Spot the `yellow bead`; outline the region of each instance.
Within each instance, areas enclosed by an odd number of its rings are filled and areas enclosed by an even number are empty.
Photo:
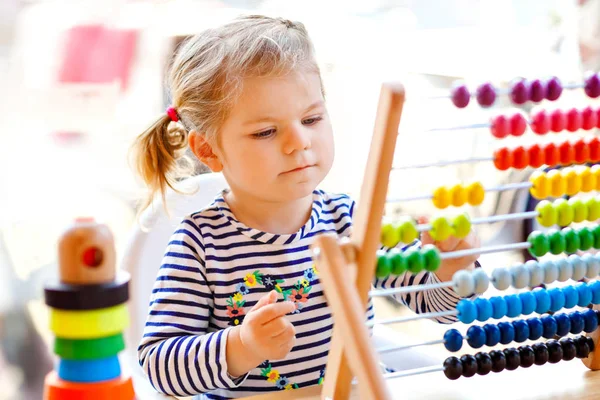
[[[557,223],[558,215],[557,210],[552,203],[547,200],[543,200],[538,203],[535,209],[538,213],[537,221],[544,227],[549,227],[554,225]]]
[[[467,191],[466,189],[463,185],[459,184],[455,184],[449,191],[450,195],[452,204],[453,206],[458,207],[464,205],[467,200]]]
[[[573,207],[568,203],[568,201],[563,198],[559,198],[554,201],[554,207],[556,208],[558,217],[557,220],[558,225],[562,226],[566,226],[570,225],[573,221],[574,213]]]
[[[432,220],[431,225],[430,236],[436,241],[443,241],[449,237],[453,232],[452,227],[447,218],[443,217],[438,217]]]
[[[571,196],[578,193],[581,190],[582,180],[580,176],[577,171],[573,168],[567,167],[569,168],[564,168],[561,172],[566,183],[566,193]]]
[[[381,243],[384,247],[391,248],[395,247],[400,241],[400,236],[398,228],[395,224],[390,223],[386,223],[382,225],[381,232]]]
[[[402,243],[408,244],[412,243],[416,239],[417,239],[419,234],[415,220],[409,217],[404,217],[398,222],[400,239]]]
[[[591,168],[584,168],[578,170],[580,178],[581,178],[581,191],[584,192],[589,192],[595,190],[596,186],[596,178],[592,173],[590,169]]]
[[[554,197],[559,197],[563,196],[566,192],[567,186],[567,182],[565,178],[559,170],[552,170],[547,173],[547,177],[550,183],[550,194]]]
[[[467,200],[469,204],[473,206],[477,206],[481,204],[485,197],[485,190],[483,186],[480,182],[473,182],[466,187],[467,196]]]
[[[434,206],[440,209],[442,209],[446,208],[450,205],[451,201],[450,193],[449,192],[446,187],[442,186],[436,189],[433,194],[433,199],[432,199]]]
[[[578,223],[586,220],[588,215],[588,211],[586,206],[581,199],[574,198],[570,198],[568,202],[573,210],[573,222]]]
[[[597,220],[600,219],[600,201],[593,197],[586,200],[585,203],[586,204],[588,213],[587,214],[587,220],[592,222]]]
[[[454,236],[458,238],[464,238],[470,233],[471,229],[471,222],[468,214],[464,213],[460,214],[453,218],[452,223],[452,227],[454,232]]]
[[[539,199],[543,199],[548,198],[550,194],[551,184],[546,173],[542,171],[536,171],[530,176],[530,181],[533,185],[530,190],[530,192],[534,198]]]
[[[595,164],[597,165],[592,166],[590,170],[590,171],[594,177],[595,186],[595,190],[600,190],[600,164]]]

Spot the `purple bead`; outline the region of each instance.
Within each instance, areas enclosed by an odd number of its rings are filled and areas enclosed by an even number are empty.
[[[584,89],[587,96],[591,98],[596,98],[600,96],[600,77],[595,73],[589,72],[591,73],[586,74],[585,83]]]
[[[538,79],[536,79],[530,82],[530,97],[529,99],[534,102],[539,102],[546,98],[546,93],[547,91],[546,86],[543,82]]]
[[[547,88],[546,99],[551,101],[555,101],[556,100],[561,96],[563,89],[561,81],[557,77],[553,77],[548,80],[547,84]]]
[[[530,90],[528,82],[524,79],[520,79],[513,82],[511,88],[510,97],[513,103],[518,105],[523,104],[529,100],[530,94]]]
[[[490,107],[495,102],[496,98],[496,91],[494,87],[491,83],[484,83],[477,88],[476,95],[477,100],[479,104],[483,107]]]
[[[451,93],[451,99],[454,105],[458,108],[465,108],[469,104],[470,98],[470,93],[466,85],[462,84],[457,84],[453,86]]]

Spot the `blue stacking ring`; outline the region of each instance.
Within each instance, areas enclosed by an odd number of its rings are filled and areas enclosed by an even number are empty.
[[[118,356],[112,356],[110,357],[93,360],[76,360],[60,359],[57,368],[59,377],[65,381],[89,383],[103,381],[118,378],[121,374],[121,370]]]

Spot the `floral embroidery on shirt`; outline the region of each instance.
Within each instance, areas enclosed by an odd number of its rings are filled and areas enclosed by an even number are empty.
[[[325,368],[323,368],[320,372],[320,376],[318,380],[318,384],[321,385],[323,384],[325,376]]]
[[[266,361],[263,365],[266,363],[266,367],[261,369],[261,376],[266,377],[267,381],[275,384],[278,389],[284,390],[288,390],[297,389],[300,387],[295,383],[291,383],[289,379],[285,376],[281,376],[277,370],[272,368],[271,364]]]

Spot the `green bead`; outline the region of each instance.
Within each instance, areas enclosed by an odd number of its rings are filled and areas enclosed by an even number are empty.
[[[550,253],[554,255],[562,254],[566,248],[566,242],[565,238],[561,233],[561,232],[556,229],[552,229],[548,231],[547,230],[546,235],[549,239],[550,247]]]
[[[468,215],[465,213],[456,216],[452,221],[452,227],[454,231],[454,236],[458,238],[464,238],[470,233],[471,229],[471,222]]]
[[[535,231],[528,235],[528,242],[531,243],[531,247],[529,248],[529,252],[536,257],[540,257],[546,254],[549,250],[550,245],[548,237],[542,232],[538,231]]]
[[[451,235],[453,231],[452,227],[447,218],[443,217],[438,217],[431,222],[431,226],[430,235],[435,241],[443,241],[447,239]]]
[[[408,271],[414,274],[421,272],[424,268],[424,259],[421,253],[421,251],[413,248],[405,251],[406,262]]]
[[[588,211],[586,206],[582,200],[574,198],[569,199],[569,203],[573,210],[573,222],[578,223],[586,220],[588,215]]]
[[[592,197],[585,200],[585,204],[587,208],[587,220],[590,221],[595,221],[599,219],[600,219],[600,201],[593,197]]]
[[[423,246],[421,251],[424,262],[424,269],[431,272],[435,272],[439,267],[441,263],[441,259],[440,257],[439,250],[433,244],[430,244]]]
[[[570,227],[566,227],[561,230],[561,232],[565,238],[566,244],[565,253],[572,254],[578,251],[580,247],[580,239],[577,231],[576,231]]]
[[[398,227],[400,240],[402,243],[409,244],[418,238],[419,232],[418,233],[416,222],[411,217],[406,217],[399,221]]]
[[[581,227],[583,228],[579,228],[577,232],[580,242],[579,250],[585,251],[591,249],[594,245],[595,240],[594,235],[594,234],[590,228],[586,227]]]
[[[392,268],[392,264],[390,259],[384,251],[377,251],[377,255],[376,278],[385,278],[389,276]]]
[[[554,226],[557,222],[558,218],[558,214],[557,210],[552,203],[547,200],[543,200],[538,203],[535,209],[538,213],[537,220],[542,226],[547,227]]]
[[[391,223],[386,223],[382,225],[381,232],[381,244],[385,247],[390,248],[395,247],[399,243],[400,239],[399,231],[395,225]]]
[[[407,268],[406,258],[399,249],[395,248],[390,251],[387,255],[391,260],[391,273],[394,275],[401,275],[406,272]]]
[[[562,198],[554,200],[554,207],[556,208],[558,215],[557,223],[561,226],[566,226],[572,223],[574,215],[574,211],[568,201]]]
[[[591,229],[594,237],[594,243],[593,247],[596,249],[600,249],[600,225],[599,225],[597,226],[596,226]]]

